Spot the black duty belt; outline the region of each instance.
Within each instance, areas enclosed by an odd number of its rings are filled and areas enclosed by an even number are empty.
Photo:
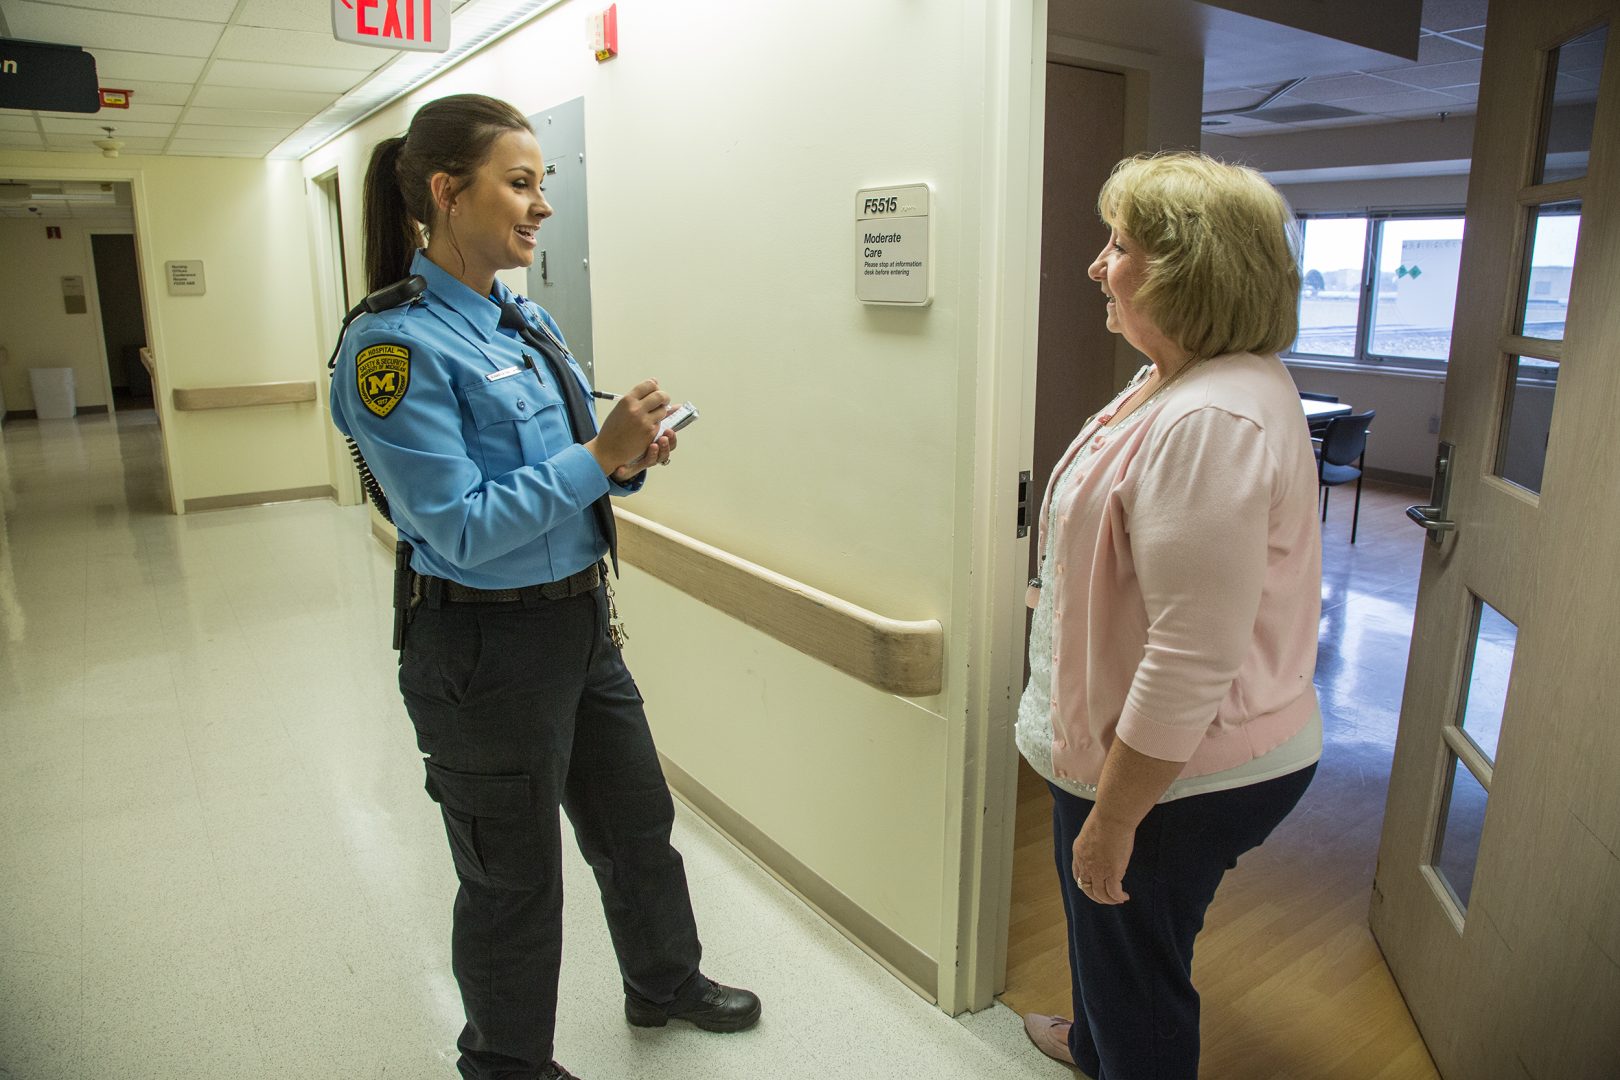
[[[417,574],[413,591],[416,598],[459,603],[500,603],[533,602],[539,600],[562,600],[595,590],[602,581],[601,567],[599,563],[561,580],[508,589],[480,589],[450,580]]]

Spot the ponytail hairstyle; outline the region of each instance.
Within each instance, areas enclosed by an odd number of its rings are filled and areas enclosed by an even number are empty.
[[[382,140],[373,151],[364,184],[364,262],[368,292],[382,288],[407,275],[414,252],[423,245],[423,235],[434,228],[438,213],[428,181],[435,173],[447,173],[454,182],[452,196],[469,186],[477,170],[488,160],[496,139],[511,131],[532,132],[532,127],[515,108],[503,101],[481,95],[465,94],[440,98],[423,105],[414,116],[406,135]]]

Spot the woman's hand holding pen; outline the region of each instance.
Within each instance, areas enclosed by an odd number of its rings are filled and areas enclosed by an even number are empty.
[[[596,437],[585,444],[605,474],[618,481],[630,479],[653,463],[666,464],[676,443],[672,431],[655,439],[661,421],[673,411],[669,396],[660,390],[656,379],[648,379],[636,385],[622,396],[604,421]]]

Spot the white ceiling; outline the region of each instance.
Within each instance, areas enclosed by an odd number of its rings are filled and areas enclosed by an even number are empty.
[[[260,157],[397,58],[396,52],[338,43],[330,31],[330,0],[0,0],[0,35],[84,46],[95,55],[100,85],[132,91],[132,107],[90,115],[0,110],[0,148],[92,152],[110,123],[128,153]],[[1418,58],[1412,62],[1200,4],[1192,4],[1205,56],[1205,131],[1238,138],[1312,128],[1382,123],[1475,111],[1487,0],[1423,0]],[[1601,52],[1583,58],[1566,49],[1560,84],[1560,100],[1593,100]],[[1289,80],[1305,78],[1262,111],[1238,114],[1225,111],[1255,106]],[[1299,119],[1297,107],[1328,106],[1351,114]],[[347,122],[341,113],[322,120],[336,128]],[[469,0],[451,0],[452,9],[461,9]]]
[[[0,0],[0,35],[84,47],[94,55],[101,87],[131,90],[131,107],[86,114],[0,110],[0,148],[95,152],[94,140],[106,138],[103,125],[113,125],[126,153],[247,157],[258,158],[399,55],[396,51],[340,43],[333,39],[329,0]],[[449,0],[453,11],[468,0]]]
[[[1204,109],[1206,132],[1239,138],[1307,129],[1365,125],[1448,115],[1470,115],[1476,112],[1487,0],[1424,0],[1417,61],[1372,61],[1347,70],[1321,71],[1313,64],[1310,55],[1293,44],[1294,66],[1265,64],[1268,80],[1245,78],[1239,73],[1257,68],[1256,56],[1272,52],[1265,42],[1212,40],[1206,64]],[[1595,101],[1602,58],[1602,47],[1578,46],[1561,52],[1557,97],[1560,104]],[[1286,82],[1304,75],[1305,79],[1259,112],[1215,115],[1227,110],[1254,106]],[[1326,106],[1352,114],[1295,120],[1299,106]]]

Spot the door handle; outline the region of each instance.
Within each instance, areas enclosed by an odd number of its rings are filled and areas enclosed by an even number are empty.
[[[1016,534],[1019,539],[1027,536],[1030,530],[1029,498],[1031,491],[1032,475],[1030,471],[1021,471],[1018,475]]]
[[[1425,506],[1409,506],[1405,512],[1409,519],[1427,531],[1429,542],[1437,547],[1441,545],[1445,534],[1456,530],[1456,522],[1448,517],[1450,486],[1450,471],[1454,447],[1449,442],[1440,442],[1436,459],[1430,504]]]

